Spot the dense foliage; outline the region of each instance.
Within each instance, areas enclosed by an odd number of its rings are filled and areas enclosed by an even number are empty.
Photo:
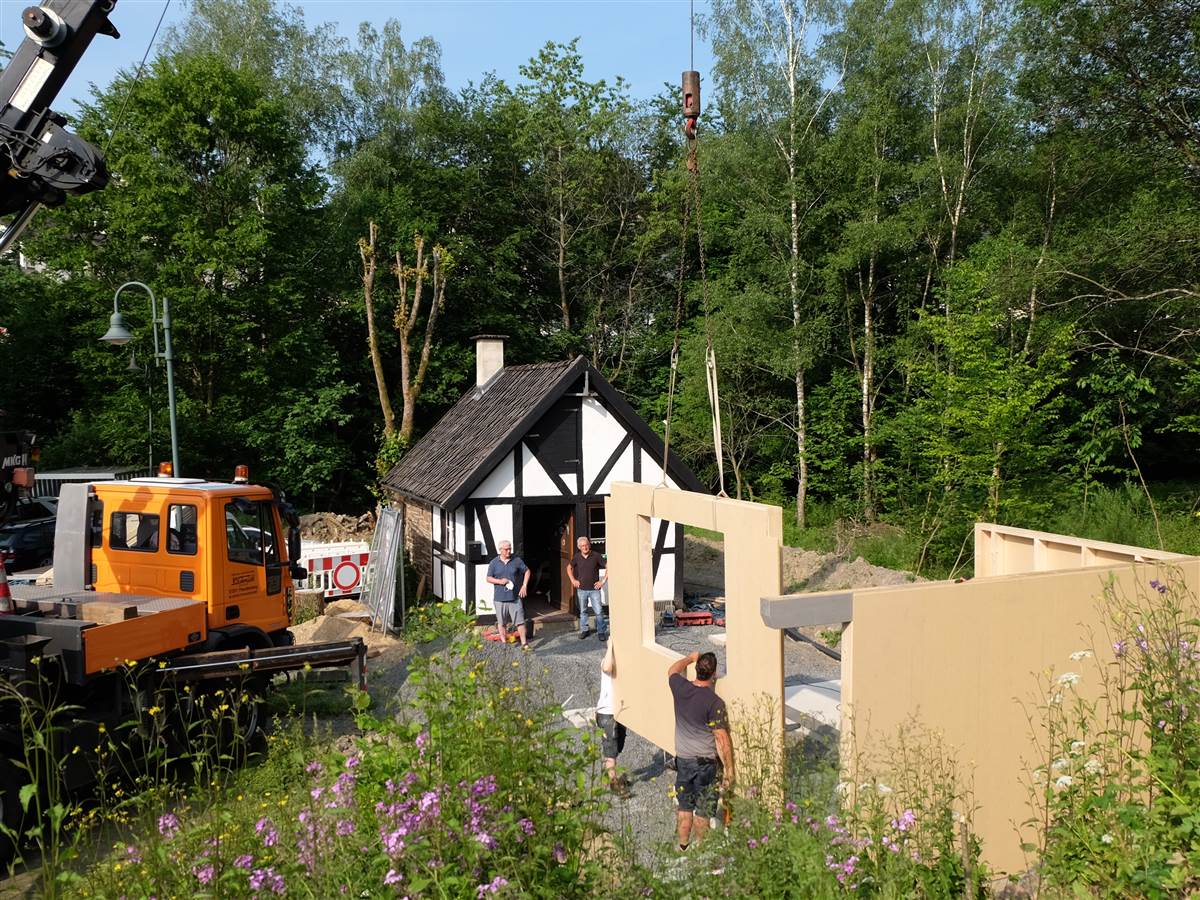
[[[703,274],[696,234],[680,235],[689,183],[674,97],[635,103],[625,84],[588,81],[577,46],[548,44],[510,85],[489,74],[457,93],[444,86],[435,39],[405,40],[396,21],[346,42],[273,0],[204,0],[139,81],[131,71],[99,90],[77,127],[108,150],[113,185],[41,217],[23,249],[33,268],[0,265],[0,395],[8,424],[40,432],[49,465],[144,461],[149,406],[157,455],[167,446],[161,369],[131,375],[127,357],[99,344],[114,287],[136,277],[173,303],[184,471],[224,476],[240,460],[315,506],[352,507],[368,498],[383,432],[368,346],[359,243],[377,223],[380,248],[374,310],[385,381],[400,382],[394,261],[410,258],[416,233],[454,260],[414,416],[418,436],[457,398],[472,373],[471,334],[507,333],[513,363],[586,353],[652,423],[664,418],[677,300],[682,300],[682,355],[673,442],[705,480],[717,487],[702,356],[711,339],[721,375],[725,466],[729,492],[791,506],[802,527],[832,516],[861,523],[902,522],[912,534],[906,565],[953,564],[978,518],[1037,527],[1090,504],[1097,490],[1133,482],[1144,495],[1187,475],[1200,430],[1197,171],[1195,2],[1090,6],[1063,0],[772,0],[714,0],[704,23],[717,63],[707,77],[699,149]],[[146,362],[151,347],[140,295],[122,296]]]

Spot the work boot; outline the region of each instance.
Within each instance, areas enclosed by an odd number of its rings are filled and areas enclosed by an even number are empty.
[[[579,639],[583,640],[589,637],[591,633],[590,629],[582,629],[579,635]]]

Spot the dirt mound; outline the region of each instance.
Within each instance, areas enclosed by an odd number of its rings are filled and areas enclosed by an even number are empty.
[[[370,541],[375,530],[376,516],[374,510],[359,516],[354,516],[324,512],[319,512],[299,517],[302,540],[318,543],[328,543],[348,541]]]
[[[363,605],[351,600],[339,600],[327,605],[325,613],[313,619],[289,628],[297,644],[310,644],[331,641],[339,641],[361,636],[372,652],[385,650],[400,646],[404,643],[395,637],[371,628],[369,610]]]
[[[793,547],[784,547],[782,564],[782,587],[786,592],[836,590],[860,587],[906,584],[921,579],[911,573],[872,565],[860,557],[851,561],[836,553],[825,554]],[[685,590],[706,593],[724,588],[724,550],[722,542],[687,534],[685,541]]]

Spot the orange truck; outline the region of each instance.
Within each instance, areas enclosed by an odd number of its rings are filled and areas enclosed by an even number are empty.
[[[254,698],[238,721],[247,740],[258,731],[257,699],[277,673],[313,668],[347,667],[364,689],[366,649],[362,639],[296,646],[288,627],[293,621],[294,581],[307,573],[299,567],[300,539],[297,514],[279,487],[250,483],[245,467],[238,466],[232,483],[171,476],[166,463],[159,477],[64,485],[58,502],[52,587],[13,586],[7,612],[0,615],[0,676],[19,690],[36,690],[49,683],[60,703],[73,707],[73,723],[56,736],[68,750],[80,742],[72,732],[125,723],[136,710],[137,694],[163,695],[163,686],[189,684],[207,691],[235,683]],[[24,772],[11,761],[22,759],[26,737],[13,703],[0,703],[0,822],[13,829]],[[68,787],[78,787],[95,777],[86,760],[63,768]]]

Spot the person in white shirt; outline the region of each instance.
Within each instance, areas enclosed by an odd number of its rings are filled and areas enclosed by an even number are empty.
[[[628,781],[617,773],[616,766],[617,757],[623,749],[627,735],[626,727],[615,719],[615,708],[613,694],[613,680],[616,675],[614,650],[611,642],[601,663],[600,691],[596,709],[596,723],[603,731],[602,749],[604,765],[611,789],[621,797],[628,796],[630,789]]]

